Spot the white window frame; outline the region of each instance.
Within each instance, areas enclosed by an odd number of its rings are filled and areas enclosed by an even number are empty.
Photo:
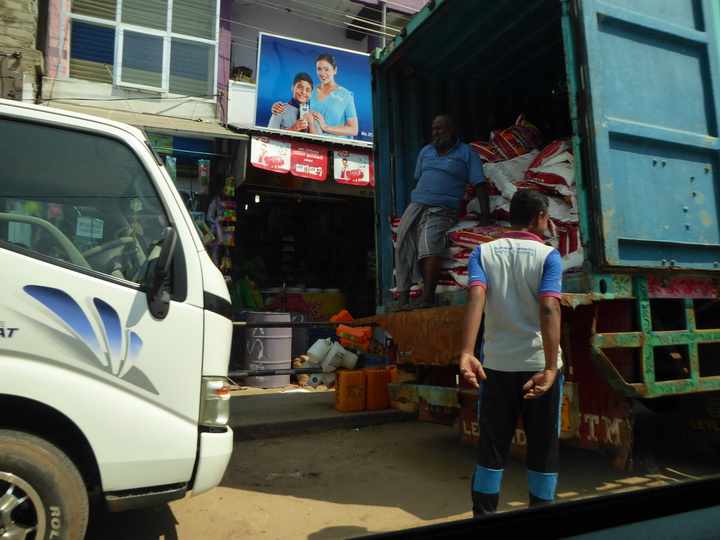
[[[115,33],[115,46],[114,55],[115,61],[113,72],[113,86],[160,93],[172,96],[183,94],[174,94],[169,91],[171,51],[172,38],[175,38],[211,46],[214,50],[212,71],[211,92],[216,92],[218,83],[218,77],[220,18],[220,0],[215,0],[215,8],[217,23],[214,28],[214,40],[200,38],[184,34],[171,32],[173,0],[168,0],[168,6],[165,31],[120,22],[121,18],[123,0],[117,0],[117,6],[115,20],[102,19],[83,15],[73,14],[70,10],[70,4],[69,0],[63,0],[62,5],[63,16],[61,20],[61,50],[67,50],[69,54],[60,56],[59,74],[63,72],[63,61],[70,62],[70,39],[67,30],[72,21],[77,21],[109,27],[114,27]],[[124,41],[124,35],[127,30],[135,33],[163,37],[163,65],[161,69],[161,87],[143,85],[122,81],[122,53]],[[213,96],[208,98],[190,97],[196,99],[209,102],[216,102],[217,98]]]

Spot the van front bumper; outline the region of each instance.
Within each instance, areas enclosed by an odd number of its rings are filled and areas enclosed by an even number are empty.
[[[192,487],[191,496],[198,495],[215,487],[220,483],[228,465],[233,449],[233,431],[229,427],[223,432],[200,432],[199,437],[199,444],[197,468]]]

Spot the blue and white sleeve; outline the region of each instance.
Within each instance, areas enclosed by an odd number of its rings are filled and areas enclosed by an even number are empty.
[[[562,299],[562,261],[558,250],[552,250],[545,260],[543,270],[540,286],[539,297],[549,296]]]
[[[481,251],[482,246],[477,246],[470,255],[468,262],[468,288],[479,286],[487,289],[487,278],[482,266]]]

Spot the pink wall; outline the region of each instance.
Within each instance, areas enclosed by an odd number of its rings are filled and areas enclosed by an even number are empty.
[[[49,78],[57,78],[59,75],[58,71],[60,62],[60,51],[61,41],[63,41],[63,48],[62,55],[63,59],[67,59],[68,49],[69,26],[66,24],[63,30],[61,27],[62,17],[62,0],[49,0],[48,5],[48,24],[47,49],[45,52],[45,76]],[[64,61],[62,76],[67,76],[67,62]],[[61,30],[64,31],[66,39],[61,40]],[[70,0],[67,3],[69,9],[70,4]]]
[[[232,0],[221,0],[220,11],[219,37],[218,60],[218,83],[217,87],[218,95],[218,102],[220,105],[220,122],[227,122],[228,90],[228,84],[231,68],[230,64],[231,50],[231,30]]]

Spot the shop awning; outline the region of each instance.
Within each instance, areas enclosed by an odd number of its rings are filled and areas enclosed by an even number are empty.
[[[50,102],[49,106],[61,109],[95,116],[109,120],[125,123],[147,131],[192,137],[199,137],[222,138],[249,141],[248,135],[232,131],[218,124],[204,121],[197,121],[158,115],[115,110],[58,102]]]

